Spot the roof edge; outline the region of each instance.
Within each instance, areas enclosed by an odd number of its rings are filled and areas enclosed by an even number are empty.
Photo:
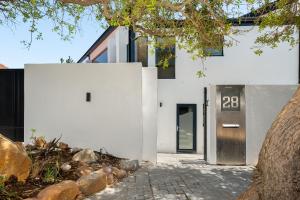
[[[90,53],[96,49],[98,45],[102,43],[117,27],[113,26],[109,26],[101,35],[92,45],[86,52],[77,62],[77,63],[81,63],[82,62],[88,57]]]

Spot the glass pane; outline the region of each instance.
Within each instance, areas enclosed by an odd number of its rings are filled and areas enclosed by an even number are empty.
[[[136,41],[135,46],[136,44],[136,49],[135,53],[136,53],[135,57],[135,61],[137,62],[141,62],[143,67],[147,67],[148,65],[148,39],[145,37],[139,37]]]
[[[179,110],[179,149],[193,149],[193,111],[191,107],[187,106],[188,107],[180,107]]]
[[[156,67],[158,67],[158,79],[175,79],[175,45],[172,45],[172,46],[164,48],[157,48],[155,49],[156,61]],[[166,59],[167,57],[168,59],[168,67],[164,69],[163,67],[163,63]],[[164,39],[162,38],[157,38],[157,42],[159,42]]]
[[[223,48],[221,49],[212,48],[209,48],[205,49],[205,54],[208,56],[223,56]]]
[[[108,62],[108,58],[107,49],[103,51],[94,61],[96,63],[107,63]]]

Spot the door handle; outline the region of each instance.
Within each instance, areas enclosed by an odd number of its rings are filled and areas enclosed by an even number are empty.
[[[176,126],[176,129],[178,133],[179,131],[179,126]]]
[[[239,128],[240,126],[240,124],[224,124],[223,122],[222,127],[225,128]]]

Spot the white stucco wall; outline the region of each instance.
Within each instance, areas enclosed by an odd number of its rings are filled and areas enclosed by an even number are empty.
[[[194,61],[186,51],[176,47],[176,79],[162,80],[158,80],[158,102],[162,102],[163,106],[158,108],[158,152],[176,153],[176,104],[197,104],[197,153],[203,153],[203,118],[202,114],[203,94],[203,88],[212,84],[245,84],[276,85],[297,84],[298,78],[298,46],[292,49],[286,44],[282,44],[276,49],[265,48],[264,53],[260,56],[255,55],[252,48],[255,40],[258,34],[257,27],[254,27],[252,31],[247,32],[242,35],[234,37],[239,43],[235,46],[224,49],[224,56],[210,57],[203,61],[199,60]],[[205,69],[206,78],[197,78],[196,72]],[[149,56],[149,63],[155,63],[153,54]],[[249,27],[238,27],[242,29],[249,29]]]
[[[143,112],[143,160],[149,160],[156,163],[157,157],[157,102],[157,68],[142,68],[142,98],[143,108],[142,106]]]
[[[127,62],[127,53],[128,35],[128,28],[124,27],[119,27],[116,31],[116,62],[119,63],[123,63]]]
[[[263,142],[266,134],[268,130],[271,126],[277,115],[288,102],[293,95],[297,88],[297,85],[282,85],[278,86],[270,85],[258,85],[254,86],[245,86],[246,110],[246,163],[250,165],[256,165],[260,149]]]
[[[156,80],[150,80],[154,77],[155,71],[146,72],[142,72],[142,68],[140,63],[121,64],[54,64],[32,65],[25,65],[25,142],[28,143],[31,135],[29,129],[36,128],[38,135],[44,136],[48,139],[57,138],[62,136],[62,141],[64,141],[72,146],[92,148],[96,150],[104,148],[110,153],[122,157],[141,160],[145,158],[151,159],[157,155],[148,149],[151,148],[156,149],[150,145],[156,144],[156,137],[149,135],[151,134],[156,135],[155,123],[142,125],[152,119],[156,118],[155,112],[146,113],[142,106],[144,97],[153,97],[148,102],[144,101],[146,109],[147,107],[155,108],[155,85]],[[86,92],[91,92],[91,102],[86,102]],[[147,94],[143,93],[143,88],[149,92],[154,92],[154,94]],[[147,76],[147,82],[142,82],[142,76]],[[154,86],[146,87],[148,82],[153,82]],[[146,139],[147,146],[143,147],[143,139]],[[143,123],[143,115],[146,119]],[[143,156],[143,150],[145,150],[145,156]]]

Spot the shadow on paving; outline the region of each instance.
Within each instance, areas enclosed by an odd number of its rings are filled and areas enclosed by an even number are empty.
[[[139,170],[134,174],[112,188],[108,188],[102,192],[94,196],[87,199],[95,200],[98,199],[122,200],[141,199],[178,199],[207,200],[229,200],[234,199],[243,191],[244,191],[251,182],[252,167],[236,167],[220,166],[206,165],[202,163],[197,164],[182,164],[178,165],[168,164],[160,164],[157,166],[145,166]]]

